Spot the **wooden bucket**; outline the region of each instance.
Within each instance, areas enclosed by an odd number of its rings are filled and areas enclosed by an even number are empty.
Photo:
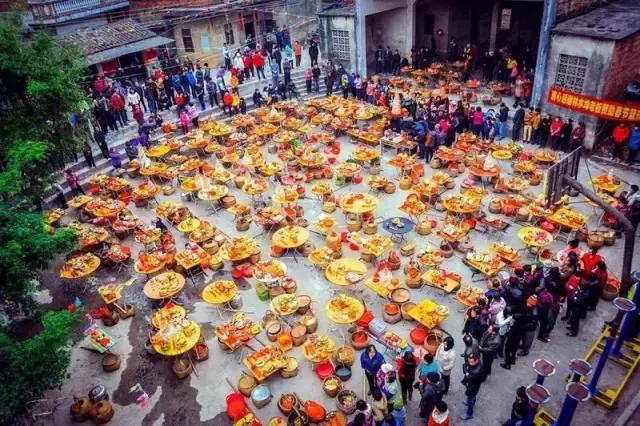
[[[305,326],[300,324],[292,327],[291,332],[291,336],[293,341],[293,345],[295,346],[299,346],[303,344],[306,340],[306,336],[307,330]]]
[[[298,363],[297,359],[293,357],[288,357],[288,361],[286,366],[280,370],[280,373],[281,377],[286,378],[291,378],[297,376],[299,371],[298,367]]]
[[[275,342],[282,329],[280,322],[276,320],[273,321],[266,325],[267,336],[270,341]]]
[[[609,246],[611,246],[615,244],[615,240],[616,240],[614,231],[606,230],[608,231],[603,231],[602,236],[603,234],[603,241],[604,245]]]
[[[286,415],[288,415],[293,411],[293,407],[297,406],[299,402],[294,394],[290,393],[285,393],[281,395],[281,396],[278,400],[278,407],[281,412]],[[291,400],[292,398],[293,404],[292,402],[291,407],[285,407],[282,403],[284,398],[290,399]]]
[[[302,315],[306,314],[309,310],[311,306],[311,300],[310,296],[306,295],[299,295],[297,296],[298,302],[298,308],[296,312],[301,315]]]
[[[356,218],[350,218],[352,219],[347,219],[347,229],[351,232],[358,232],[361,228],[362,224],[360,220]]]
[[[394,324],[400,321],[402,317],[401,315],[400,306],[396,303],[385,303],[383,311],[383,320],[390,324]]]
[[[401,306],[401,310],[402,318],[407,321],[414,321],[414,319],[407,313],[417,305],[413,302],[409,301],[404,303]]]
[[[396,189],[396,185],[392,182],[387,182],[384,187],[384,192],[388,194],[392,194],[395,193]]]
[[[253,389],[257,386],[258,382],[254,377],[244,373],[242,373],[238,381],[237,387],[240,392],[246,397],[250,397]]]
[[[516,221],[525,222],[529,220],[529,209],[526,207],[522,207],[517,210],[516,215]]]
[[[390,295],[390,299],[397,305],[401,305],[409,301],[411,296],[409,291],[407,289],[401,288],[397,288],[392,291]]]
[[[351,334],[351,343],[352,347],[356,350],[361,350],[367,347],[369,343],[369,339],[367,333],[364,331],[357,331]]]
[[[345,345],[338,348],[334,354],[334,358],[337,364],[340,364],[348,366],[352,366],[354,362],[355,358],[355,352],[353,348]]]
[[[411,188],[412,184],[411,178],[407,176],[403,176],[400,180],[399,182],[399,186],[401,190],[407,190]]]
[[[364,223],[363,230],[364,234],[371,235],[376,234],[377,232],[377,223],[373,220],[371,220]]]
[[[121,358],[118,354],[112,353],[105,353],[102,360],[102,365],[103,371],[108,372],[112,372],[116,371],[120,368],[121,364]]]
[[[343,384],[341,380],[337,376],[333,375],[324,379],[322,387],[324,391],[328,396],[332,398],[336,397],[338,393],[342,390]]]
[[[114,410],[112,405],[109,400],[101,400],[92,406],[90,412],[90,416],[95,424],[105,424],[109,422],[112,418],[114,414]]]
[[[226,195],[228,196],[223,197],[221,203],[222,201],[222,204],[223,208],[227,209],[231,207],[236,204],[236,200],[235,196],[230,195]]]
[[[192,366],[190,362],[184,358],[176,358],[172,365],[172,369],[177,378],[181,379],[185,378],[191,374],[193,370]]]
[[[417,289],[422,287],[423,283],[421,275],[419,270],[415,269],[411,269],[413,270],[407,272],[405,280],[407,287]]]
[[[305,327],[307,335],[313,333],[317,330],[318,326],[318,322],[316,316],[311,313],[307,313],[302,316],[299,321],[301,325]]]
[[[327,202],[324,202],[322,207],[322,211],[326,213],[332,213],[335,211],[337,207],[335,202],[329,201],[325,201]]]
[[[587,243],[588,247],[592,249],[595,248],[599,248],[603,246],[604,244],[604,238],[602,234],[597,232],[591,232],[588,234]]]
[[[493,198],[490,202],[488,208],[491,213],[495,214],[499,214],[502,210],[502,204],[501,200],[497,198]]]
[[[416,227],[416,232],[420,235],[428,235],[430,234],[432,230],[431,221],[427,220],[423,220],[419,221]]]
[[[93,405],[88,397],[74,397],[74,401],[70,407],[70,414],[74,422],[84,422],[90,418]]]
[[[614,299],[619,295],[620,283],[619,281],[613,278],[609,278],[603,287],[600,295],[602,299],[610,301]]]
[[[424,347],[427,351],[433,355],[435,355],[437,349],[440,344],[443,340],[443,333],[437,330],[433,329],[428,333],[424,343]]]
[[[433,169],[439,169],[442,167],[442,163],[440,159],[435,157],[433,157],[430,162],[430,167]]]

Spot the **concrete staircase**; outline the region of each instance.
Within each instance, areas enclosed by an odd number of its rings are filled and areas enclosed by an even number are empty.
[[[98,172],[105,172],[111,168],[110,160],[103,158],[102,154],[97,148],[93,152],[96,168],[89,168],[83,156],[79,154],[79,162],[65,166],[74,170],[84,186],[88,177]],[[109,132],[107,136],[107,143],[110,148],[114,148],[123,155],[123,166],[128,163],[124,148],[126,142],[130,139],[129,135],[137,133],[137,124],[130,118],[129,125],[116,132]],[[306,87],[304,76],[305,67],[303,65],[293,70],[291,76],[299,95],[298,101],[302,101],[325,95],[326,89],[324,82],[324,75],[320,77],[320,88],[319,92],[306,93]],[[272,81],[269,72],[265,72],[267,79],[259,80],[255,77],[239,86],[240,96],[245,98],[248,112],[256,108],[252,99],[252,95],[256,88],[263,89]],[[229,116],[224,114],[222,108],[214,105],[212,109],[208,102],[205,110],[200,112],[200,120],[211,118],[220,121],[229,121]],[[161,114],[166,121],[173,122],[177,121],[176,107],[174,106],[169,111],[165,111]],[[58,183],[64,188],[65,196],[70,197],[70,190],[64,178],[60,177]],[[162,138],[161,129],[156,129],[151,135],[152,142]],[[53,202],[54,196],[50,196],[45,199],[46,204]]]

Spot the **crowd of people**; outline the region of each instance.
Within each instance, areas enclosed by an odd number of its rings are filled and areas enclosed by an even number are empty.
[[[431,353],[420,347],[413,352],[408,351],[397,357],[395,366],[388,363],[372,344],[361,354],[360,362],[366,376],[373,403],[360,402],[358,408],[363,413],[356,416],[352,426],[373,425],[397,426],[405,424],[406,407],[412,403],[414,388],[419,392],[418,413],[428,426],[445,426],[450,424],[448,407],[445,401],[452,385],[450,379],[452,372],[455,368],[462,368],[465,412],[460,418],[465,421],[473,418],[475,405],[483,384],[492,373],[492,367],[496,359],[501,358],[500,367],[509,371],[517,362],[517,358],[528,356],[536,339],[543,343],[549,342],[559,320],[566,322],[566,335],[576,337],[580,330],[580,321],[585,318],[588,312],[596,310],[602,289],[608,279],[607,265],[596,249],[582,252],[578,240],[571,240],[557,257],[559,267],[550,262],[538,262],[517,267],[507,280],[493,279],[483,297],[466,312],[464,325],[461,331],[464,348],[457,354],[452,336],[446,336],[435,352]],[[529,407],[523,386],[516,390],[514,403],[504,426],[515,426],[525,418]],[[460,358],[461,367],[456,367]]]

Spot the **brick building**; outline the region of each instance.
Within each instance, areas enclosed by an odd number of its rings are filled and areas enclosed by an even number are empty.
[[[179,2],[168,0],[153,1],[149,0],[131,0],[131,11],[144,23],[177,41],[171,55],[184,59],[198,60],[215,65],[222,63],[222,45],[226,42],[231,52],[248,45],[253,47],[256,42],[265,42],[268,34],[272,34],[276,27],[288,27],[292,40],[305,40],[308,33],[317,29],[317,15],[320,0],[207,0],[190,0]]]

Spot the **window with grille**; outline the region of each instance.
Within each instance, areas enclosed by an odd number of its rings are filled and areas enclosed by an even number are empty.
[[[588,59],[583,57],[561,54],[559,60],[557,72],[555,80],[555,86],[577,93],[582,93],[584,88]]]
[[[332,39],[333,55],[335,59],[341,59],[348,60],[350,57],[350,49],[349,32],[342,30],[332,30]]]
[[[189,53],[193,53],[195,51],[192,37],[190,29],[182,29],[181,34],[182,32],[182,36],[183,44],[185,52]]]
[[[508,8],[503,8],[501,11],[500,30],[510,30],[511,28],[512,14],[512,9]]]
[[[227,23],[225,24],[224,25],[224,29],[225,41],[228,45],[232,45],[235,43],[234,40],[234,35],[233,28],[231,23]]]

